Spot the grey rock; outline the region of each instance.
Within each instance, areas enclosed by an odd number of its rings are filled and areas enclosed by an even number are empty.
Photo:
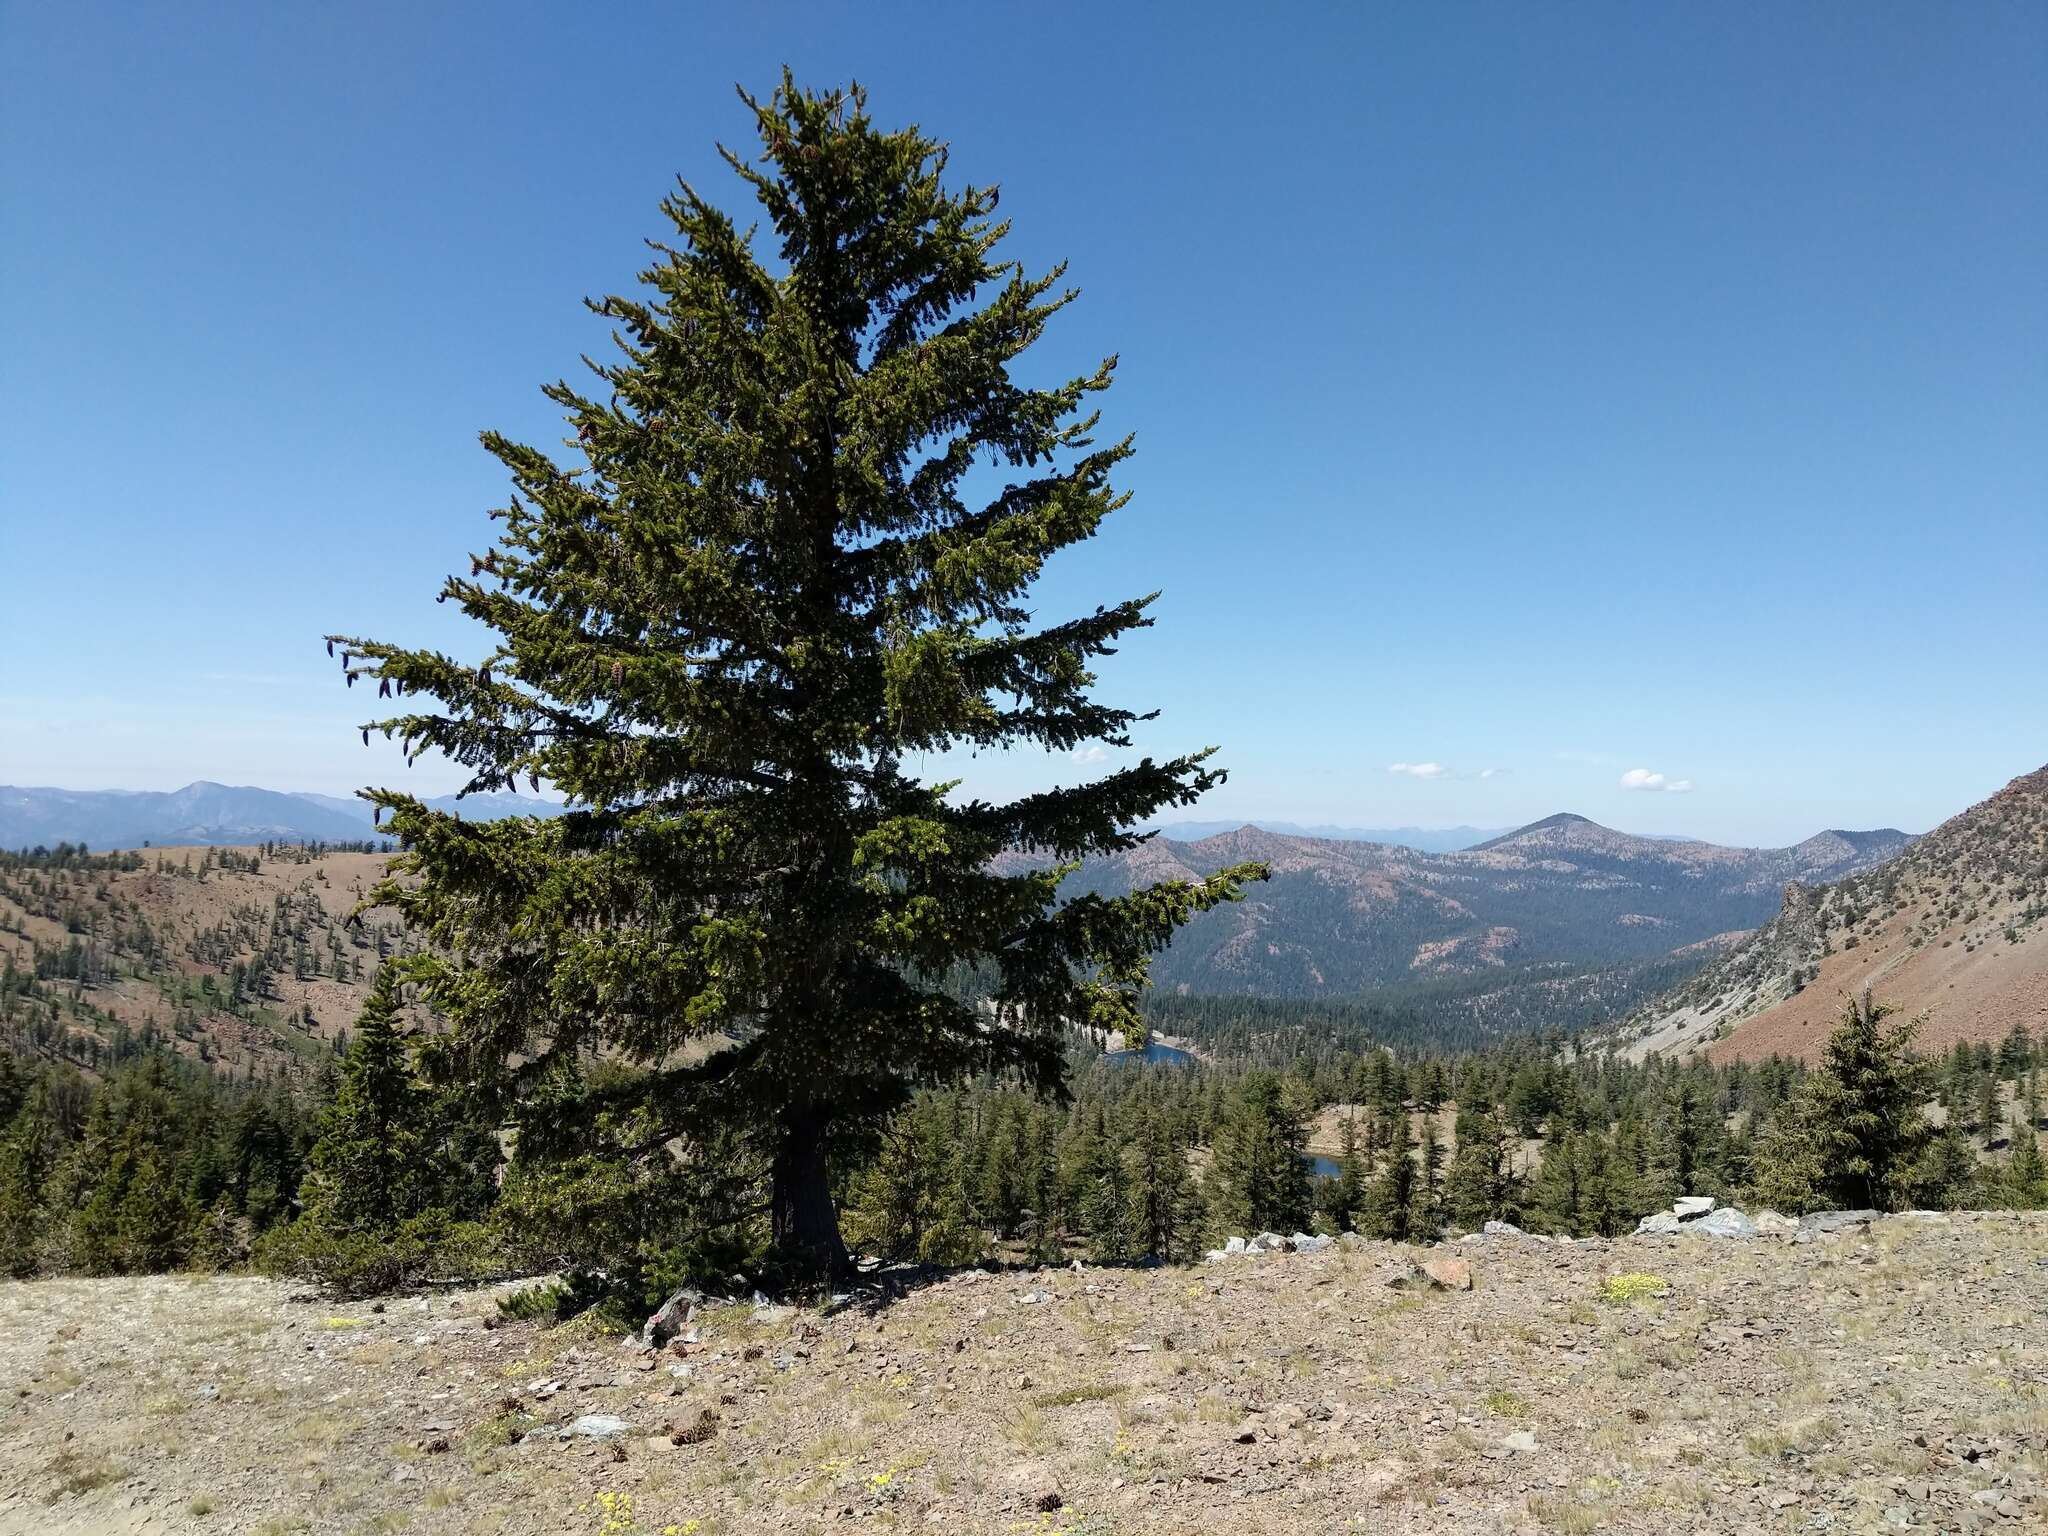
[[[1684,1231],[1725,1238],[1748,1239],[1758,1236],[1758,1228],[1742,1211],[1732,1207],[1724,1207],[1685,1225]]]
[[[1670,1212],[1666,1211],[1653,1214],[1642,1219],[1636,1230],[1637,1235],[1650,1234],[1664,1234],[1677,1233],[1681,1228],[1681,1223],[1678,1217]]]
[[[1243,1254],[1249,1245],[1242,1236],[1231,1236],[1226,1242],[1222,1251],[1227,1255],[1234,1256]]]
[[[1511,1451],[1530,1453],[1537,1451],[1539,1447],[1535,1434],[1531,1431],[1521,1430],[1506,1435],[1501,1438],[1500,1445]]]
[[[1800,1221],[1771,1210],[1764,1210],[1752,1218],[1758,1234],[1764,1236],[1787,1236],[1800,1230]]]
[[[1497,1220],[1487,1220],[1481,1230],[1483,1235],[1489,1237],[1522,1237],[1526,1235],[1520,1228],[1508,1222]]]
[[[626,1420],[615,1414],[584,1414],[562,1428],[559,1433],[561,1438],[586,1438],[600,1440],[611,1440],[624,1435],[631,1427]]]
[[[702,1301],[702,1293],[694,1289],[686,1288],[674,1292],[649,1319],[643,1332],[648,1345],[657,1349],[661,1348],[686,1327],[693,1317],[697,1306]]]
[[[1294,1252],[1306,1254],[1320,1252],[1335,1245],[1335,1238],[1319,1235],[1297,1236],[1293,1241]]]
[[[1800,1217],[1801,1232],[1821,1234],[1833,1233],[1868,1225],[1879,1218],[1880,1213],[1872,1209],[1817,1212]]]
[[[1673,1203],[1672,1212],[1681,1221],[1687,1221],[1707,1215],[1716,1209],[1717,1201],[1712,1197],[1694,1196],[1680,1198]]]

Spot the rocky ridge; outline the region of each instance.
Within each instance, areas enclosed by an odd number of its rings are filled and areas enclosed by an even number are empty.
[[[2038,1034],[2048,1027],[2048,945],[2041,920],[2048,917],[2048,767],[2023,776],[1927,834],[1894,859],[1829,883],[1789,882],[1775,918],[1673,992],[1645,1006],[1619,1028],[1615,1038],[1629,1054],[1710,1052],[1717,1059],[1794,1055],[1812,1060],[1839,1014],[1843,997],[1868,991],[1908,1016],[1924,1015],[1923,1048],[1940,1048],[1960,1040],[1999,1040],[2018,1022]]]

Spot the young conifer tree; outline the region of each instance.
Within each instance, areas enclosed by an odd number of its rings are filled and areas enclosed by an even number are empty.
[[[378,971],[370,994],[355,1023],[352,1043],[342,1068],[337,1093],[325,1117],[320,1138],[310,1153],[313,1176],[308,1206],[323,1224],[337,1231],[376,1233],[387,1230],[421,1210],[431,1193],[430,1098],[414,1076],[409,1037],[400,1017],[400,967],[388,963]]]
[[[1847,999],[1818,1069],[1807,1077],[1798,1097],[1784,1106],[1757,1146],[1756,1175],[1759,1196],[1779,1209],[1803,1211],[1826,1207],[1896,1210],[1911,1202],[1925,1173],[1920,1163],[1934,1136],[1924,1111],[1926,1067],[1911,1049],[1918,1021],[1894,1028],[1883,1025],[1894,1010],[1865,996]]]
[[[591,303],[617,327],[593,388],[547,387],[573,429],[566,459],[486,433],[516,486],[497,543],[442,592],[496,636],[481,666],[433,651],[334,636],[348,678],[436,702],[367,727],[466,766],[472,792],[549,781],[573,807],[559,820],[464,821],[392,789],[365,792],[404,849],[379,895],[430,947],[405,965],[452,1024],[437,1064],[518,1123],[523,1145],[586,1146],[593,1126],[641,1158],[711,1121],[750,1128],[771,1161],[771,1237],[788,1271],[815,1276],[845,1266],[827,1161],[836,1139],[881,1119],[917,1085],[995,1069],[1056,1086],[1068,1025],[1140,1032],[1135,1002],[1150,957],[1193,914],[1235,896],[1255,865],[1113,896],[1054,901],[1064,864],[1134,846],[1133,825],[1220,782],[1207,752],[1131,763],[1101,777],[998,804],[918,776],[925,753],[1127,746],[1139,714],[1092,697],[1094,662],[1149,620],[1147,596],[1045,624],[1028,599],[1047,558],[1090,538],[1125,498],[1111,482],[1130,440],[1097,441],[1091,400],[1108,387],[1115,362],[1043,388],[1012,371],[1073,293],[1003,257],[995,187],[946,185],[946,148],[918,130],[878,128],[859,89],[812,94],[785,77],[768,102],[746,97],[762,152],[724,155],[758,204],[760,238],[685,184],[663,205],[679,236],[643,276],[644,292]],[[595,1052],[640,1063],[646,1072],[601,1094],[549,1093]],[[988,979],[993,1010],[961,1001],[942,982],[968,971]]]

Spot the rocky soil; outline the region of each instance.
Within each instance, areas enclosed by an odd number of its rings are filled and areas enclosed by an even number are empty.
[[[496,1293],[481,1291],[343,1305],[255,1279],[58,1280],[0,1288],[0,1533],[377,1532],[715,1536],[759,1532],[1177,1533],[2020,1530],[2048,1528],[2048,1225],[2037,1215],[1886,1219],[1801,1241],[1657,1235],[1576,1244],[1500,1235],[1424,1252],[1368,1242],[1225,1259],[1193,1269],[957,1273],[894,1298],[860,1297],[836,1309],[707,1305],[660,1354],[579,1327],[498,1321]]]

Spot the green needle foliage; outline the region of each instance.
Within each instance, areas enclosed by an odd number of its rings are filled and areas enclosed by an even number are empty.
[[[322,1136],[310,1155],[315,1178],[307,1201],[336,1229],[380,1232],[415,1214],[426,1203],[433,1155],[431,1095],[414,1079],[409,1039],[399,1020],[398,967],[381,967],[369,998],[356,1021],[353,1042],[342,1067],[336,1096],[325,1117]]]
[[[1115,359],[1063,384],[1032,388],[1011,371],[1073,293],[1000,258],[995,188],[945,186],[946,149],[916,129],[878,129],[859,89],[812,95],[785,78],[768,102],[748,98],[762,153],[724,156],[758,202],[761,225],[744,228],[685,184],[663,204],[679,237],[642,276],[645,291],[590,304],[615,324],[616,357],[590,364],[596,388],[547,387],[573,429],[567,462],[493,433],[482,438],[516,486],[495,545],[441,593],[496,634],[485,662],[335,635],[348,680],[438,702],[365,727],[465,765],[473,792],[549,780],[575,808],[561,820],[470,823],[389,788],[365,792],[405,850],[379,892],[432,951],[402,964],[453,1026],[432,1054],[437,1070],[519,1125],[522,1154],[583,1155],[600,1142],[628,1160],[664,1157],[720,1128],[743,1127],[769,1158],[771,1238],[790,1272],[817,1276],[845,1265],[827,1158],[925,1085],[1001,1070],[1043,1089],[1060,1084],[1062,1033],[1075,1023],[1141,1034],[1136,1005],[1150,958],[1190,916],[1237,895],[1257,865],[1111,897],[1054,898],[1072,861],[1133,846],[1143,817],[1190,803],[1224,776],[1201,751],[1003,803],[962,799],[906,770],[905,757],[954,749],[1124,747],[1140,715],[1093,699],[1093,663],[1148,619],[1149,596],[1041,626],[1026,600],[1048,557],[1090,538],[1125,498],[1110,481],[1132,444],[1097,440],[1091,400],[1110,385]],[[646,1069],[599,1091],[575,1091],[578,1063],[599,1055]],[[992,1010],[959,999],[961,974],[985,980]]]
[[[1969,1178],[1973,1159],[1934,1170],[1921,1161],[1937,1140],[1923,1112],[1926,1070],[1910,1050],[1918,1021],[1891,1028],[1883,1023],[1893,1010],[1864,996],[1846,999],[1842,1015],[1825,1048],[1820,1069],[1807,1078],[1800,1095],[1758,1146],[1759,1194],[1778,1209],[1865,1208],[1896,1211],[1920,1197],[1939,1204],[1952,1197],[1957,1177]]]

